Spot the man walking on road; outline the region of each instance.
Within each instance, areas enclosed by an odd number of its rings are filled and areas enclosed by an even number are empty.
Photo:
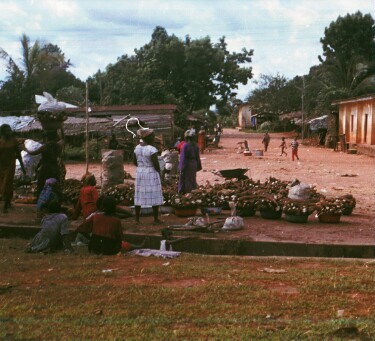
[[[270,134],[269,136],[268,132],[266,132],[263,138],[262,142],[264,145],[265,152],[267,152],[268,147],[270,140]]]

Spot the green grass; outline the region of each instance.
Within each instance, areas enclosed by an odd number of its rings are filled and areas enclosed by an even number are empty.
[[[349,338],[356,340],[373,340],[375,336],[375,278],[374,263],[366,265],[363,261],[343,261],[333,260],[223,257],[183,254],[178,258],[170,260],[132,256],[101,257],[89,255],[86,250],[81,248],[73,255],[58,253],[47,255],[22,253],[26,246],[26,241],[17,239],[9,240],[1,239],[0,247],[0,339],[59,339],[63,340],[80,339],[176,340],[338,340]],[[269,273],[262,271],[265,267],[286,270],[284,274]],[[108,268],[117,269],[107,275],[101,271]],[[344,317],[336,317],[339,309],[344,310]]]

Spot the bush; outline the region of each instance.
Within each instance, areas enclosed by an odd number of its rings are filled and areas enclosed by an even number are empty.
[[[69,145],[65,145],[65,156],[66,160],[79,161],[85,161],[86,156],[85,143],[81,146],[77,147]],[[89,154],[90,160],[100,160],[101,158],[101,150],[103,147],[103,143],[101,142],[98,143],[96,140],[90,140],[89,143]]]

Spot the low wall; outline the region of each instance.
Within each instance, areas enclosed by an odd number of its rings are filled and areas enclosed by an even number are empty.
[[[375,157],[375,145],[359,144],[358,144],[353,148],[357,149],[357,153],[367,155],[373,157]]]

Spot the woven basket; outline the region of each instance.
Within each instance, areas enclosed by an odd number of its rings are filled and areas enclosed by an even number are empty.
[[[253,208],[237,208],[236,211],[237,215],[241,217],[247,217],[254,216],[256,214],[256,210]]]
[[[353,211],[354,207],[345,207],[342,213],[344,215],[351,215]]]
[[[306,223],[308,220],[308,215],[293,215],[285,214],[285,220],[289,222],[298,223]]]
[[[175,208],[174,211],[175,215],[179,217],[188,217],[195,216],[197,209],[198,208]]]
[[[222,208],[220,207],[201,207],[201,211],[202,215],[208,214],[211,215],[217,215],[221,214]]]
[[[341,214],[339,215],[322,214],[318,216],[319,221],[325,223],[336,223],[340,222]]]
[[[277,211],[269,210],[260,210],[260,214],[262,218],[267,219],[280,219],[282,215],[282,210]]]

